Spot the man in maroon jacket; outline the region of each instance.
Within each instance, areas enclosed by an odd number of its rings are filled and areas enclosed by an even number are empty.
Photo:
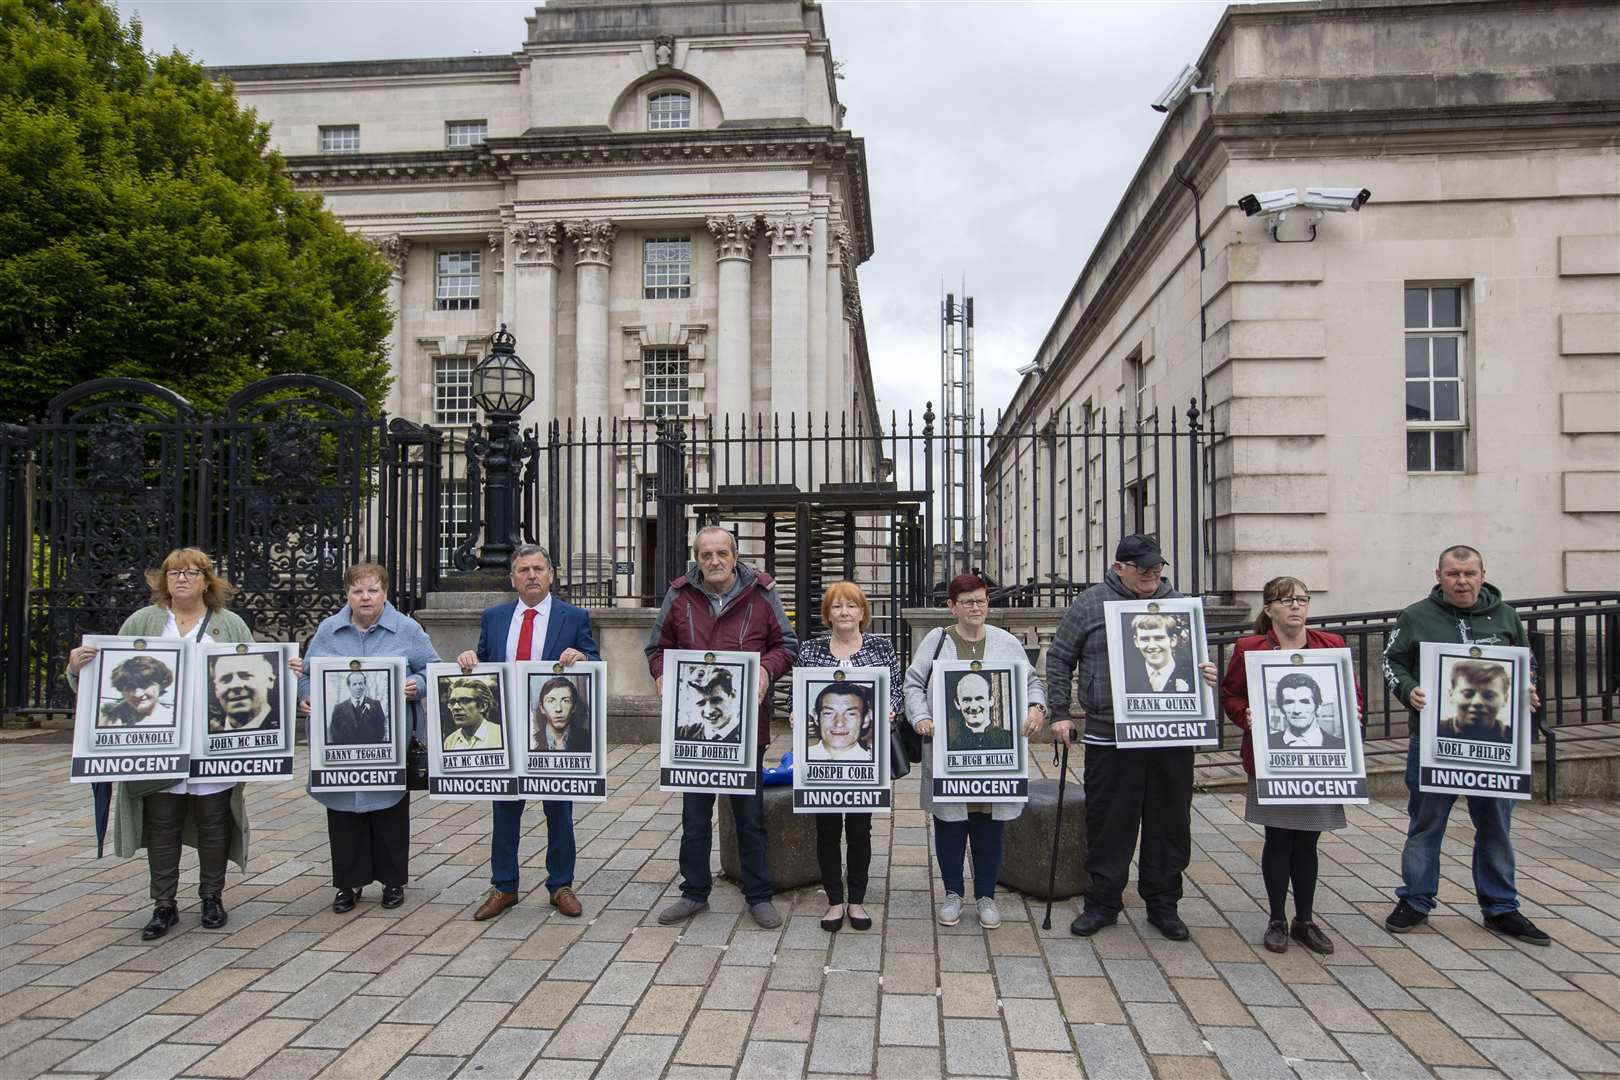
[[[694,544],[695,565],[670,585],[646,645],[650,671],[662,694],[665,649],[757,652],[760,656],[759,684],[755,690],[759,713],[758,747],[762,754],[769,741],[770,710],[767,701],[770,683],[792,671],[799,645],[769,576],[737,562],[736,537],[721,527],[701,528]],[[679,859],[682,874],[681,897],[658,914],[660,924],[675,924],[707,909],[712,882],[710,863],[714,793],[686,793],[683,797],[682,832]],[[767,872],[763,796],[760,789],[753,794],[729,796],[736,825],[744,894],[751,916],[762,928],[775,929],[783,921],[771,901],[774,889]]]

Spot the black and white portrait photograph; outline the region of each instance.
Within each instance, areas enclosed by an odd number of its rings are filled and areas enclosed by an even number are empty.
[[[674,674],[679,694],[675,737],[678,742],[722,743],[740,745],[742,738],[742,719],[745,709],[753,704],[752,686],[746,680],[746,670],[742,665],[683,661],[676,664]]]
[[[945,692],[945,739],[947,752],[1012,750],[1015,740],[1011,674],[1007,671],[987,668],[979,671],[949,671],[943,673]]]
[[[1359,701],[1356,694],[1353,656],[1348,648],[1256,649],[1244,653],[1250,711],[1256,798],[1262,805],[1362,804],[1368,801]]]
[[[352,661],[353,667],[323,672],[326,712],[324,723],[324,742],[329,747],[371,746],[392,743],[392,721],[389,704],[393,695],[392,672],[386,669],[372,669],[361,666],[360,661]]]
[[[663,673],[661,685],[660,790],[734,794],[758,789],[758,747],[755,739],[760,711],[760,666],[758,653],[670,649],[663,652]]]
[[[282,654],[279,645],[266,649],[241,644],[227,652],[206,655],[208,731],[212,734],[237,734],[279,732],[282,726],[281,677]]]
[[[536,754],[590,754],[593,749],[591,679],[589,674],[549,674],[531,673],[528,678],[529,724],[529,752]]]
[[[1444,657],[1441,661],[1441,679],[1446,689],[1439,710],[1438,733],[1442,738],[1509,745],[1513,742],[1513,727],[1510,707],[1513,689],[1513,665],[1498,660],[1462,657]]]
[[[178,649],[107,649],[101,656],[101,681],[96,726],[104,729],[141,728],[175,728],[178,720],[177,687]]]
[[[1301,749],[1345,750],[1342,688],[1337,685],[1338,671],[1331,665],[1288,666],[1274,665],[1265,671],[1266,711],[1265,745],[1268,750],[1281,751]]]
[[[1419,791],[1520,799],[1530,798],[1532,718],[1530,709],[1531,665],[1529,649],[1521,647],[1422,642],[1420,646],[1420,682],[1426,698],[1420,718]]]
[[[843,761],[870,764],[874,759],[874,698],[872,684],[845,679],[811,684],[812,700],[806,717],[806,760],[817,762]]]
[[[1198,675],[1190,643],[1192,639],[1192,623],[1189,614],[1177,612],[1121,614],[1121,637],[1130,644],[1124,652],[1124,683],[1128,694],[1156,695],[1196,693]]]
[[[496,673],[476,673],[467,675],[435,675],[439,732],[442,749],[445,754],[501,750],[505,748],[503,733],[504,717],[501,679]]]

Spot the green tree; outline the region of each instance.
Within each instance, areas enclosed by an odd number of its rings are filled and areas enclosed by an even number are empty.
[[[99,0],[0,0],[0,417],[19,419],[41,414],[50,397],[84,380],[106,376],[140,377],[163,383],[210,412],[241,387],[271,373],[316,372],[347,384],[378,406],[391,380],[383,346],[392,318],[384,299],[389,266],[363,239],[348,233],[315,195],[296,192],[279,155],[269,148],[268,128],[187,56],[146,54],[138,23],[122,25],[115,9]]]

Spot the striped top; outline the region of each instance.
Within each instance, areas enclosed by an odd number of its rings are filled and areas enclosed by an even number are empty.
[[[897,655],[890,640],[881,635],[862,633],[860,649],[847,661],[840,661],[830,652],[830,635],[820,635],[801,645],[796,667],[884,667],[890,671],[889,690],[890,710],[898,716],[904,713],[904,697],[903,678]]]

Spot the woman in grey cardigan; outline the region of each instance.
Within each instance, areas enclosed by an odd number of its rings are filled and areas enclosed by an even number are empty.
[[[188,780],[124,781],[115,788],[114,851],[120,857],[131,857],[144,846],[148,854],[153,915],[142,931],[142,940],[160,939],[178,920],[177,895],[182,844],[198,850],[202,925],[210,930],[224,927],[229,918],[221,900],[228,859],[246,871],[249,829],[241,783]],[[146,573],[152,602],[129,616],[118,630],[121,636],[182,638],[202,643],[253,642],[248,626],[227,606],[237,589],[215,573],[211,557],[195,547],[172,550],[159,567]],[[98,652],[93,646],[80,645],[69,652],[67,680],[76,692],[79,674]],[[296,676],[302,667],[296,659],[291,665]]]
[[[960,922],[964,889],[964,860],[970,840],[972,845],[977,915],[982,927],[998,927],[1002,921],[993,896],[1001,862],[1003,824],[1021,814],[1021,803],[981,804],[933,801],[931,794],[931,753],[925,748],[921,764],[921,806],[934,816],[936,854],[946,894],[937,914],[940,923],[949,927]],[[988,624],[988,584],[976,574],[961,574],[949,583],[947,605],[957,621],[952,627],[930,631],[919,644],[904,678],[907,720],[921,737],[929,739],[935,734],[929,688],[934,660],[974,659],[1028,661],[1023,645],[1010,633]],[[1038,734],[1046,720],[1044,686],[1031,667],[1027,677],[1028,710],[1020,731],[1025,738]]]

